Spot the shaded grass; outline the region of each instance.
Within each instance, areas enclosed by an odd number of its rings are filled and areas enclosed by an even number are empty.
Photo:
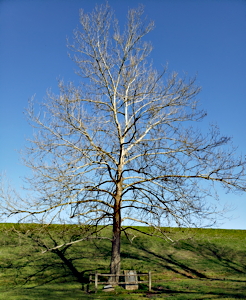
[[[246,292],[245,287],[245,283],[239,282],[232,284],[230,281],[226,282],[220,282],[204,280],[200,281],[196,279],[187,279],[185,280],[174,280],[163,283],[155,284],[155,285],[150,293],[146,288],[136,291],[127,291],[119,287],[118,286],[114,292],[106,292],[100,291],[96,294],[92,293],[86,293],[81,290],[78,284],[64,283],[66,284],[48,284],[41,286],[37,286],[33,288],[26,286],[24,289],[19,287],[12,290],[2,291],[0,295],[0,299],[17,300],[26,300],[37,299],[44,300],[48,299],[52,300],[61,299],[67,300],[72,299],[78,299],[82,300],[91,299],[126,299],[124,300],[133,299],[133,300],[140,299],[188,299],[186,300],[195,299],[245,299]]]
[[[87,293],[81,289],[88,279],[89,273],[100,272],[109,272],[110,254],[111,246],[109,241],[102,240],[84,241],[62,250],[68,262],[74,266],[82,278],[81,283],[76,277],[70,267],[64,263],[56,253],[49,252],[42,254],[40,248],[27,233],[40,226],[33,224],[18,227],[18,231],[24,231],[19,236],[12,228],[12,224],[0,225],[0,299],[61,299],[111,299],[227,299],[246,299],[246,230],[192,229],[165,228],[166,233],[177,242],[169,243],[161,239],[153,238],[135,232],[136,237],[131,244],[126,236],[122,235],[122,269],[134,269],[140,273],[152,271],[153,283],[153,288],[150,293],[146,285],[140,285],[140,290],[129,292],[118,286],[114,292],[104,292],[99,289],[98,293],[94,294],[93,284],[90,288],[91,292]],[[62,243],[61,225],[55,225],[50,228],[53,237]],[[79,227],[71,227],[65,233],[77,238],[82,234]],[[47,236],[43,233],[40,239],[50,243]],[[150,228],[142,228],[147,232]],[[110,230],[102,234],[110,234]]]

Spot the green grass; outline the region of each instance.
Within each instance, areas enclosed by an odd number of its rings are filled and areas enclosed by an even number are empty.
[[[151,293],[146,285],[141,284],[138,291],[127,291],[121,287],[117,287],[114,292],[104,292],[101,285],[96,295],[94,291],[93,283],[89,293],[85,292],[69,267],[70,262],[80,273],[83,281],[88,280],[89,273],[100,272],[109,272],[110,254],[111,245],[109,241],[103,240],[83,241],[65,249],[63,253],[69,263],[66,265],[57,254],[52,252],[42,253],[41,245],[45,244],[50,246],[54,244],[52,237],[60,244],[64,242],[63,234],[66,233],[65,241],[72,241],[81,234],[81,228],[74,226],[63,227],[59,224],[49,228],[50,238],[45,231],[39,233],[39,225],[31,224],[22,226],[10,224],[1,224],[0,229],[0,299],[16,300],[55,299],[168,299],[246,299],[246,230],[192,229],[184,229],[166,228],[166,233],[177,242],[171,243],[157,238],[153,238],[135,232],[135,238],[132,243],[122,234],[122,269],[133,269],[141,273],[151,271],[153,280]],[[17,229],[22,233],[17,235]],[[104,234],[110,234],[106,229]],[[143,230],[150,231],[149,227]]]

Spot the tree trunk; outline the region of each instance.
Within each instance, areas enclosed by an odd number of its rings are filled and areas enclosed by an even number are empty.
[[[119,276],[121,268],[120,248],[121,242],[121,203],[122,195],[123,187],[122,189],[123,183],[122,172],[121,165],[118,170],[118,181],[116,187],[115,199],[113,217],[113,230],[112,247],[111,256],[110,273],[116,275],[115,277],[111,277],[111,283],[115,283],[119,282]]]
[[[123,190],[123,176],[124,156],[124,152],[123,145],[120,152],[120,156],[117,175],[116,188],[114,200],[113,223],[113,228],[112,247],[111,256],[110,273],[116,275],[116,276],[111,277],[111,283],[113,283],[117,284],[119,281],[119,276],[121,269],[121,259],[120,255],[121,237],[121,205]],[[121,139],[121,145],[125,144],[124,143],[124,139]]]
[[[111,278],[111,282],[118,282],[120,277],[116,275],[120,274],[121,267],[120,263],[121,263],[120,253],[121,237],[121,216],[120,205],[120,201],[115,201],[113,222],[113,231],[112,248],[111,257],[110,272],[111,274],[115,274],[116,276]]]

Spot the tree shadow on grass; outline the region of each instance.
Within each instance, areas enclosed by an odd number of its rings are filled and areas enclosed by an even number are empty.
[[[12,255],[11,258],[12,262],[2,260],[2,263],[0,268],[2,272],[9,280],[10,285],[14,284],[19,284],[23,285],[34,282],[38,285],[46,284],[48,283],[57,281],[58,279],[61,281],[71,280],[71,278],[79,274],[74,274],[74,270],[69,270],[69,266],[65,265],[63,261],[58,259],[59,258],[52,254],[42,256],[35,253],[25,255],[22,253],[18,255]]]
[[[149,265],[158,264],[159,268],[164,268],[187,278],[216,279],[208,275],[210,267],[212,272],[220,274],[225,273],[231,276],[238,276],[242,275],[245,279],[246,273],[246,257],[244,251],[239,251],[227,246],[222,246],[214,243],[192,239],[182,240],[173,244],[167,251],[167,247],[160,248],[156,250],[149,246],[140,239],[130,246],[136,250],[134,251],[122,253],[122,257],[135,259],[136,260],[148,262]],[[202,270],[205,263],[208,272]],[[184,257],[182,259],[181,251],[185,251]],[[202,262],[200,265],[199,261]],[[201,267],[202,263],[203,267]]]
[[[191,287],[191,289],[186,290],[166,288],[162,286],[157,286],[153,288],[153,293],[148,293],[150,299],[152,295],[160,294],[173,295],[179,297],[183,297],[178,299],[188,299],[189,295],[192,299],[219,299],[228,298],[241,299],[245,299],[246,289],[245,287],[241,287],[240,290],[234,289],[230,287],[226,288],[225,287],[223,291],[216,291],[216,288],[210,287],[210,291],[194,291],[194,288]],[[197,298],[193,298],[196,296],[197,294]],[[202,297],[206,295],[206,298]]]
[[[158,269],[162,268],[183,276],[190,279],[195,278],[208,278],[206,275],[200,272],[194,268],[192,268],[182,262],[177,260],[174,256],[173,254],[160,255],[146,248],[139,244],[138,244],[137,248],[142,251],[142,254],[134,255],[135,254],[122,253],[122,258],[126,257],[147,262],[149,262],[150,265],[154,263],[154,262],[158,264]]]
[[[153,294],[160,293],[179,295],[181,298],[183,294],[185,300],[191,295],[193,300],[196,294],[199,300],[202,295],[206,295],[207,299],[219,299],[227,297],[245,299],[246,291],[246,287],[244,284],[246,276],[246,260],[244,251],[237,251],[229,247],[221,246],[217,244],[209,242],[202,242],[191,239],[181,241],[173,245],[173,248],[163,248],[158,251],[153,247],[147,245],[139,239],[130,247],[136,251],[127,252],[123,252],[123,257],[135,260],[139,260],[140,264],[144,261],[150,265],[156,264],[160,268],[174,272],[176,274],[188,279],[193,279],[188,287],[183,287],[177,283],[171,284],[171,288],[167,288],[168,283],[161,285],[156,284],[153,289]],[[200,271],[197,262],[199,259],[207,263],[215,274],[216,278],[210,276],[206,273]],[[232,277],[236,277],[235,279],[225,278],[220,278],[220,271],[227,274]],[[185,251],[187,258],[181,259],[180,251]],[[216,285],[215,281],[222,282]],[[149,296],[151,299],[151,292]]]
[[[121,255],[122,259],[131,259],[139,262],[139,266],[143,261],[146,269],[147,267],[153,270],[153,268],[158,272],[162,272],[163,270],[167,270],[172,272],[176,274],[190,279],[195,278],[208,278],[205,274],[201,272],[196,268],[191,266],[187,263],[178,259],[174,256],[178,251],[175,250],[172,244],[169,248],[166,242],[162,243],[159,239],[155,245],[151,245],[150,241],[143,239],[139,238],[134,240],[134,243],[130,244],[127,249],[122,251]],[[136,265],[137,268],[137,262]]]
[[[1,232],[2,238],[0,248],[2,245],[1,258],[0,271],[4,277],[4,281],[10,287],[19,286],[32,285],[32,287],[46,285],[44,284],[55,283],[75,282],[79,283],[82,287],[88,283],[89,279],[89,272],[94,272],[97,270],[105,270],[100,264],[96,265],[92,263],[95,259],[95,253],[98,252],[97,245],[93,243],[86,242],[74,245],[70,245],[42,253],[43,250],[46,250],[44,242],[49,243],[54,242],[56,247],[56,240],[52,237],[56,234],[44,236],[33,236],[31,231],[24,231],[23,235],[20,231],[17,232],[13,230],[5,233]],[[88,260],[86,264],[82,264],[84,260]],[[25,233],[29,232],[30,236]],[[71,241],[73,237],[71,234]]]
[[[210,280],[225,280],[225,278],[212,278],[206,273],[200,270],[196,261],[193,261],[194,257],[197,260],[202,259],[214,268],[216,273],[220,268],[232,275],[236,275],[245,279],[246,269],[246,260],[244,251],[237,251],[229,247],[221,246],[217,244],[209,242],[199,241],[192,239],[183,240],[169,247],[160,242],[156,247],[152,247],[150,241],[140,237],[131,244],[123,239],[122,256],[123,263],[128,260],[128,267],[132,262],[134,268],[143,265],[145,269],[152,271],[153,269],[157,272],[168,270],[180,276],[178,278],[195,279],[204,280],[204,282],[210,282]],[[96,262],[96,258],[101,255],[102,259],[109,262],[110,250],[110,244],[97,241],[94,243],[83,243],[75,247],[64,247],[49,253],[41,254],[39,249],[26,246],[26,251],[24,248],[20,254],[18,251],[1,266],[2,271],[11,270],[15,270],[15,275],[17,279],[17,284],[35,283],[32,287],[36,287],[53,283],[65,283],[76,282],[81,284],[81,289],[83,284],[87,284],[89,274],[99,270],[106,270],[101,264]],[[211,295],[232,296],[239,298],[243,298],[242,296],[246,291],[241,288],[237,293],[230,285],[233,280],[226,280],[229,286],[223,293],[214,288],[209,294]],[[157,286],[153,288],[153,294],[164,293],[181,294],[188,295],[202,292],[192,292],[188,290],[180,290],[181,287],[168,289],[163,286]],[[180,256],[181,251],[191,254],[186,260]],[[245,282],[245,280],[234,280],[234,282]],[[89,261],[84,265],[84,257]],[[157,269],[152,267],[157,265]]]
[[[222,246],[206,241],[200,241],[192,240],[186,241],[184,240],[176,245],[176,250],[186,250],[191,252],[197,256],[206,260],[210,264],[218,266],[222,268],[232,275],[246,275],[246,258],[245,251],[238,251],[230,247],[226,246]]]

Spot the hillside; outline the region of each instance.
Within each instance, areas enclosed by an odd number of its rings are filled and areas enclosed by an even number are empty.
[[[139,291],[130,292],[118,287],[115,292],[107,293],[100,291],[95,295],[93,291],[93,283],[90,287],[90,293],[83,292],[82,287],[88,279],[89,273],[102,272],[109,272],[110,253],[111,247],[109,240],[100,240],[84,241],[44,253],[45,246],[54,244],[61,245],[65,234],[67,240],[73,241],[79,238],[82,229],[76,226],[67,226],[57,225],[49,226],[48,230],[40,232],[39,225],[32,224],[26,225],[0,224],[0,248],[1,262],[0,285],[0,299],[51,299],[115,299],[144,299],[148,298],[155,299],[246,299],[246,230],[200,229],[187,229],[165,228],[166,233],[174,242],[155,238],[133,231],[131,236],[122,235],[122,269],[133,269],[140,273],[152,271],[153,287],[152,292],[148,292],[148,287],[142,284]],[[147,233],[151,230],[145,227]]]

